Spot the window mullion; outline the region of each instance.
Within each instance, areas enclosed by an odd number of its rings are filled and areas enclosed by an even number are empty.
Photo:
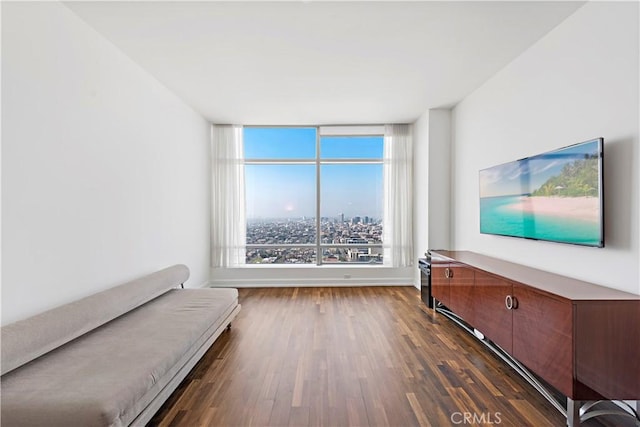
[[[321,191],[320,184],[321,180],[320,161],[320,129],[321,128],[317,127],[316,138],[316,156],[315,160],[316,170],[316,265],[318,266],[322,265],[322,256],[321,249],[320,245],[321,241],[320,237],[321,233],[320,205],[321,201]]]
[[[307,159],[245,159],[243,164],[254,165],[284,165],[288,164],[297,165],[313,165],[317,162],[315,160]]]
[[[384,164],[384,161],[380,159],[321,159],[320,162],[322,164],[348,164],[346,165],[353,164]]]

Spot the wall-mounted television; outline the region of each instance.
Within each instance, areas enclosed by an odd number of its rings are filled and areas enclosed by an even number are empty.
[[[604,247],[603,176],[603,137],[481,170],[479,174],[480,190],[480,233],[597,247]]]

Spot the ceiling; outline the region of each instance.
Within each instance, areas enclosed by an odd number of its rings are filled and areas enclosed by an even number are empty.
[[[208,120],[214,123],[269,125],[298,124],[372,124],[413,122],[428,109],[452,107],[579,8],[583,2],[532,2],[514,1],[492,2],[429,1],[419,2],[292,2],[161,2],[147,1],[117,2],[83,2],[64,3],[74,12]]]

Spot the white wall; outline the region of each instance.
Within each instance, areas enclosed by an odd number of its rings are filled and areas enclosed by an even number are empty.
[[[209,126],[207,122],[60,3],[2,3],[2,324],[8,323],[176,263],[186,263],[193,272],[187,286],[200,286],[208,280],[208,238],[209,234],[208,159]]]
[[[445,249],[450,247],[451,243],[450,211],[449,207],[451,203],[451,111],[443,109],[431,109],[429,113],[429,156],[428,165],[430,177],[429,182],[429,226],[428,239],[429,249]]]
[[[639,243],[640,239],[638,206],[640,195],[638,171],[640,167],[639,126],[639,60],[638,3],[589,2],[454,108],[454,119],[452,228],[454,249],[475,251],[630,292],[640,294],[639,259]],[[605,249],[597,249],[479,234],[479,200],[478,171],[484,168],[600,136],[605,137]]]
[[[450,166],[451,128],[451,110],[443,109],[431,109],[422,115],[414,124],[414,232],[415,258],[421,258],[428,249],[447,249],[451,247],[450,238],[450,222],[451,170]],[[418,271],[416,271],[415,284],[420,283]]]
[[[417,264],[417,259],[424,257],[424,253],[429,249],[429,194],[430,174],[429,163],[429,111],[427,111],[413,123],[413,162],[414,180],[413,184],[414,192],[413,219],[414,247],[414,258]],[[414,273],[414,285],[420,289],[420,273],[417,267]]]

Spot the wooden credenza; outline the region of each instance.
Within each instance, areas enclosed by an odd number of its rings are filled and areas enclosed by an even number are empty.
[[[572,426],[580,424],[578,411],[581,402],[599,400],[640,400],[640,296],[624,292],[467,251],[439,251],[431,251],[431,290],[433,298],[481,333],[529,370],[568,398],[567,409],[568,424]]]

